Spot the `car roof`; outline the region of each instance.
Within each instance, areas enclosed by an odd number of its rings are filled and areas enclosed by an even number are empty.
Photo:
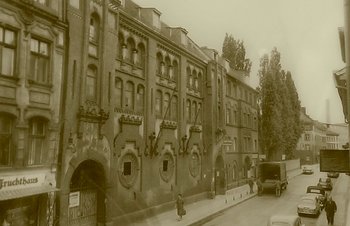
[[[301,199],[302,200],[307,200],[305,199],[310,200],[316,201],[315,200],[317,196],[316,194],[312,194],[308,193],[308,194],[302,196]]]
[[[270,217],[270,222],[286,222],[291,223],[293,224],[299,217],[295,215],[274,215]]]

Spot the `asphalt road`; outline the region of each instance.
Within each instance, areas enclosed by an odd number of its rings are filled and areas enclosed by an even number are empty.
[[[283,191],[282,195],[278,198],[273,194],[263,194],[263,196],[257,196],[240,204],[229,209],[205,224],[207,226],[230,226],[262,226],[267,225],[268,218],[272,215],[277,214],[297,215],[297,205],[300,199],[306,191],[307,186],[312,185],[316,185],[320,177],[326,176],[327,173],[319,172],[318,165],[315,169],[315,173],[311,175],[299,175],[290,180],[288,186],[287,190]],[[336,179],[332,179],[334,188],[330,193],[338,206],[338,210],[335,216],[335,226],[345,226],[346,208],[348,201],[348,192],[350,188],[350,177],[344,174],[340,174],[340,177]],[[327,226],[327,222],[325,213],[323,210],[319,217],[302,217],[302,222],[307,226]]]

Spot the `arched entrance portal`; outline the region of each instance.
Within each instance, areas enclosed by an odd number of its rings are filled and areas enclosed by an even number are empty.
[[[216,159],[215,166],[215,194],[217,195],[221,194],[225,194],[226,188],[226,180],[224,162],[223,158],[220,154]]]
[[[104,224],[105,220],[105,206],[104,202],[105,198],[105,177],[103,169],[101,165],[94,161],[90,160],[86,160],[79,165],[76,169],[73,174],[70,182],[69,213],[69,225],[72,226],[78,225],[81,226],[95,226],[99,224]]]

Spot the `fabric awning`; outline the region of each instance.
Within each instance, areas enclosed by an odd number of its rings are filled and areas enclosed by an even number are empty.
[[[51,192],[58,191],[59,189],[49,186],[42,186],[38,187],[34,187],[19,189],[4,191],[0,191],[0,201],[8,200],[18,198],[24,197],[41,194]]]

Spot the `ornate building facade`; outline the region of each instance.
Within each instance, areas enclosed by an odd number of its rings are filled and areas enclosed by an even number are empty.
[[[219,57],[216,52],[207,48],[201,48],[187,36],[187,31],[180,27],[169,27],[160,20],[161,13],[157,9],[140,7],[131,1],[101,0],[68,0],[66,6],[69,43],[67,47],[67,64],[65,90],[63,97],[64,117],[62,124],[62,133],[59,176],[60,197],[57,206],[60,225],[101,224],[111,225],[126,224],[137,217],[141,217],[160,208],[172,208],[174,199],[178,193],[182,193],[189,201],[207,197],[208,195],[223,194],[226,190],[246,183],[247,176],[254,175],[254,165],[257,158],[257,143],[256,92],[246,82],[247,72],[230,69],[227,62]]]
[[[54,205],[56,186],[56,171],[58,158],[61,106],[62,85],[64,76],[65,40],[67,26],[64,22],[63,1],[59,0],[49,0],[13,1],[0,1],[0,224],[19,225],[45,225],[53,223]]]

